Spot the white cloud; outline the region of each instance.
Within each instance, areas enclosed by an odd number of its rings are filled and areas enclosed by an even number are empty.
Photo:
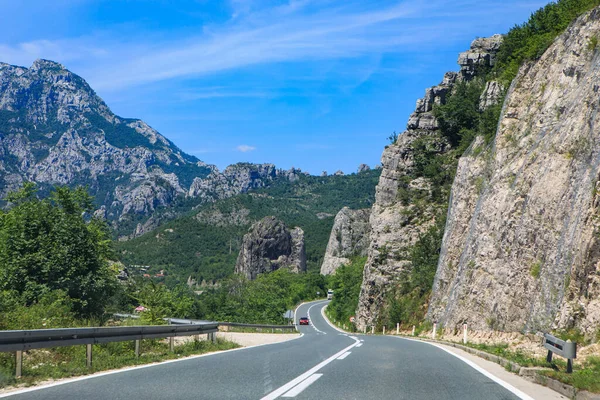
[[[248,152],[256,150],[256,147],[247,145],[240,145],[236,147],[236,150],[242,152]]]
[[[501,1],[491,0],[483,7],[478,0],[464,0],[452,3],[452,8],[447,0],[408,0],[389,2],[291,0],[278,6],[253,0],[229,0],[233,15],[230,20],[219,25],[203,25],[198,35],[178,32],[141,32],[136,35],[122,35],[117,26],[90,36],[57,40],[41,40],[9,45],[0,43],[0,60],[25,65],[40,57],[61,62],[86,78],[94,88],[103,91],[121,91],[133,86],[171,79],[197,77],[262,64],[345,59],[368,56],[378,61],[380,55],[387,52],[422,51],[424,45],[440,48],[459,37],[471,37],[472,33],[485,28],[490,15],[511,11]],[[196,94],[199,98],[248,96],[235,91],[228,94],[207,92]],[[378,62],[358,80],[359,84],[379,68]],[[466,25],[464,20],[473,21]]]

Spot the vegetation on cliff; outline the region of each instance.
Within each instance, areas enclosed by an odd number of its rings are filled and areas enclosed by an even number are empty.
[[[515,26],[505,35],[503,43],[498,53],[494,71],[494,75],[500,78],[505,84],[509,84],[517,74],[519,68],[524,62],[538,59],[559,35],[567,28],[570,23],[580,15],[596,6],[600,5],[600,0],[558,0],[549,4],[533,13],[527,22]]]

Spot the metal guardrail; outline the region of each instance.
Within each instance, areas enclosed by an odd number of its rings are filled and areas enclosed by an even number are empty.
[[[165,321],[167,321],[171,324],[178,325],[193,324],[216,323],[220,326],[241,327],[263,329],[273,329],[292,330],[296,329],[295,325],[279,325],[257,324],[236,323],[230,322],[217,322],[201,320],[184,319],[176,318],[164,318]],[[136,319],[141,317],[139,315],[131,314],[112,314],[115,316],[121,318],[131,318]]]
[[[548,363],[552,362],[553,352],[567,359],[567,373],[572,373],[572,362],[576,357],[577,342],[565,341],[560,339],[550,334],[544,333],[543,345],[548,351],[547,357],[546,359]]]
[[[140,340],[144,339],[165,338],[170,338],[170,350],[174,351],[174,337],[207,334],[212,341],[216,341],[215,334],[218,330],[218,323],[213,322],[199,324],[119,327],[70,328],[54,329],[24,330],[0,331],[0,352],[16,352],[16,376],[20,377],[22,373],[22,352],[33,349],[79,345],[86,345],[86,352],[87,366],[92,367],[92,345],[96,344],[135,340],[135,354],[139,357],[140,349]]]

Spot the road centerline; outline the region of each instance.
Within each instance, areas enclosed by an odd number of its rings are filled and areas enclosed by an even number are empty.
[[[277,389],[261,399],[262,400],[272,400],[277,398],[315,373],[325,366],[333,361],[343,354],[357,345],[360,342],[357,340],[356,342],[340,351],[327,359],[323,361],[301,375]]]
[[[321,377],[324,374],[314,374],[309,377],[280,397],[295,397],[299,394],[309,386]]]

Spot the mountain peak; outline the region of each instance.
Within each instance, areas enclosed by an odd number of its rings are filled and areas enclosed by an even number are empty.
[[[66,67],[59,63],[51,60],[43,59],[36,59],[33,63],[30,69],[34,71],[45,69],[57,69],[66,70]]]

